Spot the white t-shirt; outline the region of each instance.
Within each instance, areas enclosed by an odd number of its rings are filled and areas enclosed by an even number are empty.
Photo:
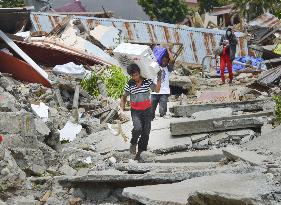
[[[170,94],[169,79],[170,72],[169,72],[167,67],[161,67],[162,74],[161,81],[161,86],[160,91],[159,93],[153,92],[151,93],[154,94]],[[157,79],[158,78],[154,79],[154,83],[157,84]]]

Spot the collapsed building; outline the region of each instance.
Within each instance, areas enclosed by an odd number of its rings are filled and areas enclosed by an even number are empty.
[[[158,22],[131,21],[119,19],[64,15],[52,13],[41,13],[31,12],[30,17],[33,27],[31,31],[8,36],[1,31],[0,72],[0,132],[1,136],[0,153],[0,188],[0,204],[139,204],[273,204],[279,204],[281,200],[280,179],[281,160],[280,145],[281,127],[275,125],[275,103],[272,96],[281,94],[280,85],[280,67],[262,69],[264,65],[242,62],[243,69],[236,72],[236,81],[234,85],[218,86],[218,82],[213,51],[224,31],[167,24]],[[173,52],[178,55],[176,68],[170,79],[173,93],[169,100],[170,113],[168,119],[159,118],[153,121],[148,151],[142,154],[143,163],[134,162],[129,153],[129,139],[132,126],[130,121],[118,118],[118,102],[103,92],[95,98],[81,87],[81,79],[87,72],[102,73],[108,66],[121,64],[111,52],[122,42],[151,45],[168,44],[173,45]],[[244,33],[239,32],[237,56],[248,55],[248,43]]]

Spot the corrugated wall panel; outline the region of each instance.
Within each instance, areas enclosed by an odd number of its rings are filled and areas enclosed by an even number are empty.
[[[75,16],[74,19],[80,19],[87,30],[91,30],[98,25],[113,26],[121,30],[122,30],[122,38],[124,42],[129,40],[137,42],[145,42],[150,43],[154,42],[183,43],[184,49],[178,60],[189,63],[194,63],[201,64],[203,58],[207,55],[212,54],[213,50],[218,44],[222,35],[226,31],[221,30],[198,28],[194,28],[181,25],[176,25],[153,21],[141,21],[117,19],[111,19],[79,16]],[[31,15],[31,20],[35,30],[50,32],[58,23],[62,21],[64,15],[60,15],[49,13],[41,13],[33,12]],[[243,33],[235,33],[239,40],[237,51],[237,55],[247,55],[248,53],[247,42]]]

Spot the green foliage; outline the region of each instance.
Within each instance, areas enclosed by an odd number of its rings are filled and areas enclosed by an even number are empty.
[[[129,79],[127,76],[125,76],[121,68],[119,68],[115,66],[110,66],[112,67],[108,67],[108,68],[101,78],[106,87],[107,92],[109,96],[115,99],[119,98],[122,96],[124,88]]]
[[[101,93],[99,93],[98,84],[98,77],[95,72],[90,73],[92,74],[86,76],[81,82],[81,85],[84,90],[85,90],[91,95],[96,97],[97,96]]]
[[[275,111],[277,123],[281,123],[281,97],[279,96],[273,96],[273,98],[276,104],[275,107]]]
[[[181,0],[138,0],[139,5],[141,5],[149,17],[153,20],[155,20],[168,23],[177,23],[184,20],[187,15],[189,11],[186,4]]]
[[[23,0],[0,0],[0,7],[5,8],[20,7],[26,6],[25,5]]]
[[[90,76],[86,76],[81,82],[81,84],[82,88],[88,92],[93,96],[97,96],[101,94],[100,93],[98,86],[98,80],[102,80],[100,81],[105,84],[107,93],[109,97],[116,99],[120,98],[122,96],[124,87],[127,82],[128,82],[129,78],[125,76],[121,68],[119,68],[115,66],[109,66],[101,75],[97,76],[93,71]]]

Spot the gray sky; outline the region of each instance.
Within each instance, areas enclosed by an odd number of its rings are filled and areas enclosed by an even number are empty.
[[[102,9],[102,4],[106,10],[110,10],[113,11],[115,16],[118,17],[127,19],[140,20],[149,20],[148,16],[145,13],[142,9],[142,7],[137,4],[137,0],[81,0],[82,4],[85,6],[87,11],[101,11]],[[72,1],[73,0],[51,0],[52,4],[53,2],[53,7],[56,7]]]

